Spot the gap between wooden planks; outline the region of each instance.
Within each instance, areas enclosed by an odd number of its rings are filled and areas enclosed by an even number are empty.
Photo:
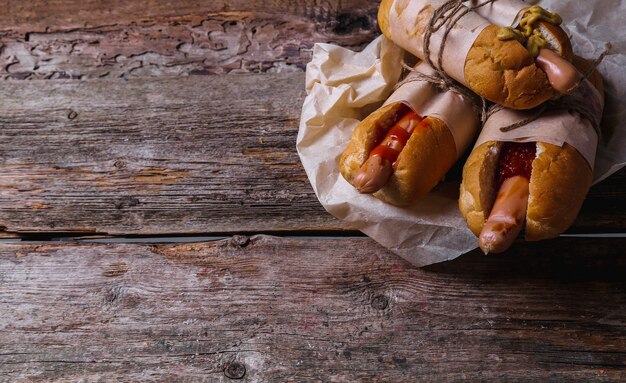
[[[482,258],[476,254],[418,271],[365,238],[311,240],[240,236],[215,243],[168,245],[34,243],[2,244],[0,253],[0,380],[143,380],[210,381],[241,377],[244,381],[311,380],[324,373],[334,381],[494,380],[619,381],[624,369],[624,265],[618,250],[625,244],[619,240],[561,240],[518,246],[505,257]],[[351,232],[319,208],[292,149],[303,91],[303,74],[246,78],[191,78],[133,82],[67,82],[2,84],[11,97],[0,115],[3,143],[0,153],[9,176],[0,180],[2,223],[12,230],[38,233],[36,238],[67,234],[148,235],[271,231],[339,235]],[[216,1],[208,2],[31,0],[9,0],[2,15],[0,78],[118,78],[184,76],[193,73],[300,71],[309,58],[312,42],[331,41],[357,48],[374,38],[376,1]],[[623,172],[594,188],[573,231],[624,231]],[[250,187],[253,181],[267,186],[259,191]],[[288,180],[278,177],[290,169]]]
[[[0,145],[0,209],[3,213],[0,223],[8,232],[113,235],[154,235],[300,231],[342,231],[355,229],[335,219],[324,211],[316,199],[296,154],[295,143],[304,92],[304,73],[283,73],[153,79],[66,81],[62,80],[6,82],[2,84]],[[624,232],[626,217],[623,189],[625,170],[592,189],[580,216],[571,232]]]
[[[247,382],[301,380],[324,377],[334,381],[404,381],[418,378],[423,381],[485,380],[490,381],[618,382],[625,372],[626,314],[624,239],[586,240],[563,239],[528,245],[498,257],[483,257],[476,253],[418,270],[366,238],[319,241],[256,236],[205,243],[156,245],[118,244],[15,244],[0,246],[0,376],[11,381],[54,379],[60,383],[81,380],[142,380],[217,381],[237,372]]]

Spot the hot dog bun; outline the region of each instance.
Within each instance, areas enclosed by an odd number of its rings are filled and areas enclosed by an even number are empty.
[[[592,170],[588,163],[576,149],[567,143],[562,147],[542,142],[536,142],[536,156],[533,160],[525,227],[525,240],[532,241],[557,237],[573,223],[580,209],[593,180]],[[478,236],[481,232],[496,198],[496,170],[502,143],[495,141],[488,141],[473,149],[463,169],[463,179],[460,189],[459,207],[471,231]],[[588,80],[603,94],[602,80],[598,72],[594,71]],[[591,67],[590,63],[575,57],[574,62],[583,73]]]
[[[478,94],[491,101],[512,109],[529,109],[537,106],[558,94],[551,85],[547,76],[535,63],[535,59],[522,44],[515,40],[500,41],[497,37],[500,26],[492,24],[484,29],[475,40],[466,57],[464,69],[464,81],[469,88]],[[563,30],[559,27],[545,22],[540,22],[539,28],[545,36],[550,48],[567,60],[571,59],[572,51],[571,43]],[[415,16],[415,26],[406,27],[415,39],[422,39],[429,20],[435,10],[431,7],[426,7],[420,14]],[[379,10],[378,19],[379,26],[384,35],[392,40],[389,16],[394,0],[382,0]],[[401,46],[410,52],[419,56],[419,52],[408,46]],[[396,7],[406,7],[407,2],[396,1]],[[400,8],[397,13],[402,13]]]
[[[546,47],[552,50],[556,53],[569,61],[572,61],[574,57],[572,45],[565,31],[560,26],[544,22],[538,22],[538,28],[549,45]]]
[[[496,25],[490,25],[484,29],[475,41],[466,58],[465,69],[465,78],[469,88],[486,99],[512,109],[527,109],[532,108],[548,100],[554,95],[554,91],[550,84],[546,75],[535,63],[534,59],[525,47],[515,40],[500,41],[496,36],[500,27]]]
[[[530,241],[557,237],[571,225],[575,219],[592,182],[592,171],[588,164],[575,148],[567,144],[562,147],[537,141],[537,156],[533,162],[530,182],[529,199],[526,217],[525,238]],[[459,207],[471,231],[478,237],[495,201],[496,191],[495,172],[502,142],[488,141],[473,150],[463,169],[463,181],[460,188]]]
[[[432,190],[454,163],[456,159],[456,149],[454,139],[444,122],[434,117],[426,117],[429,127],[414,131],[397,159],[395,171],[384,187],[373,195],[390,204],[401,206],[408,205]],[[354,129],[351,140],[340,159],[340,172],[347,181],[354,185],[354,179],[360,167],[364,164],[373,148],[377,145],[380,134],[388,131],[400,117],[401,112],[406,110],[406,106],[398,102],[381,107],[366,118]]]

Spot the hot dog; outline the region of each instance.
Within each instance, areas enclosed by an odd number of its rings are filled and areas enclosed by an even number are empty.
[[[372,150],[367,161],[361,166],[354,180],[354,185],[360,193],[373,193],[382,188],[392,174],[398,157],[414,130],[423,119],[416,113],[409,109],[394,125],[387,133],[381,143]]]
[[[451,31],[450,36],[458,29],[470,34],[474,30],[481,30],[474,40],[469,42],[469,49],[464,57],[457,57],[467,44],[462,36],[448,37],[443,48],[443,69],[452,77],[486,99],[512,109],[530,109],[550,99],[571,91],[580,82],[576,71],[572,71],[570,62],[572,49],[566,34],[556,24],[560,23],[560,18],[537,7],[529,7],[517,28],[503,28],[486,20],[473,11],[462,17]],[[435,9],[442,4],[444,0],[382,0],[378,15],[379,26],[384,34],[398,45],[421,59],[425,59],[423,39]],[[431,37],[431,59],[435,62],[442,43]],[[466,29],[459,27],[459,23],[467,23]],[[498,0],[492,6],[497,7]]]
[[[340,160],[340,169],[344,178],[363,193],[374,193],[375,197],[391,204],[401,206],[407,205],[431,191],[454,163],[457,157],[454,139],[445,123],[437,118],[428,116],[420,122],[420,129],[414,129],[403,148],[398,154],[393,166],[374,168],[372,161],[384,160],[373,151],[381,142],[376,138],[394,126],[405,114],[407,106],[401,103],[395,103],[383,107],[370,115],[357,126],[349,143]],[[383,180],[374,187],[362,188],[364,182],[361,178],[365,167],[369,167],[369,172],[385,172],[381,175],[370,174],[369,177]]]
[[[574,221],[592,182],[592,167],[580,151],[566,142],[560,146],[538,140],[524,143],[489,140],[483,143],[479,136],[478,144],[471,153],[463,169],[463,178],[460,190],[459,208],[473,233],[479,237],[478,244],[485,253],[505,251],[521,231],[525,227],[525,240],[532,241],[556,237],[567,229]],[[600,101],[600,115],[603,90],[602,80],[595,70],[590,77],[591,84],[584,84],[598,89]],[[591,135],[595,135],[588,121],[580,116],[576,123]],[[555,122],[554,118],[549,118],[550,111],[546,111],[535,122],[542,125],[542,119],[547,124]],[[584,73],[591,68],[589,63],[575,58],[576,64]],[[594,145],[590,152],[594,154],[596,141],[589,139],[589,145]]]
[[[406,83],[390,96],[386,104],[368,116],[355,127],[351,139],[340,159],[339,166],[342,176],[360,192],[370,194],[390,204],[402,206],[410,204],[426,194],[438,184],[459,156],[468,147],[478,128],[478,117],[472,106],[472,101],[450,90],[442,91],[427,81],[419,80]],[[421,74],[433,74],[434,72],[427,64],[422,63],[414,69]]]
[[[514,39],[525,45],[535,60],[536,65],[544,71],[551,86],[560,94],[568,94],[572,92],[581,79],[575,67],[570,62],[573,57],[572,46],[565,32],[558,26],[562,21],[558,15],[549,12],[538,6],[529,6],[521,0],[498,0],[487,5],[475,8],[475,12],[495,24],[506,24],[511,14],[520,13],[514,18],[519,19],[515,28],[509,27],[503,27],[498,30],[497,38],[503,40]],[[480,0],[471,0],[471,6],[479,6]]]
[[[502,252],[509,248],[520,232],[525,218],[527,208],[529,192],[529,180],[523,176],[515,176],[506,179],[500,187],[497,197],[489,217],[481,231],[478,242],[481,249],[487,254],[491,252],[497,253]]]
[[[481,249],[486,253],[492,252],[497,253],[504,251],[511,245],[520,232],[526,215],[529,195],[529,185],[531,176],[533,160],[536,156],[536,143],[521,143],[505,142],[502,146],[496,170],[498,193],[488,218],[480,233],[478,242]]]
[[[545,72],[552,87],[560,94],[570,94],[576,87],[579,84],[581,77],[576,68],[563,58],[551,50],[545,48],[541,48],[536,59],[536,64]]]

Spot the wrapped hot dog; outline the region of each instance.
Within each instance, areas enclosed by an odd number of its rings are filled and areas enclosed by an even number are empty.
[[[557,237],[573,223],[593,180],[592,172],[598,140],[597,130],[603,109],[603,82],[598,72],[594,70],[588,79],[584,79],[574,93],[561,99],[553,107],[538,111],[522,112],[504,109],[494,113],[489,117],[463,169],[463,178],[460,190],[459,207],[470,229],[479,239],[479,245],[485,253],[504,251],[510,246],[521,230],[525,227],[525,239],[531,241]],[[591,64],[575,57],[574,62],[583,74],[592,69]]]
[[[475,100],[452,89],[442,90],[434,83],[435,72],[426,62],[421,62],[381,107],[360,122],[353,131],[351,139],[340,159],[340,171],[344,178],[362,193],[372,193],[376,197],[391,204],[401,206],[410,204],[433,189],[459,157],[467,148],[477,133],[479,121],[475,108]]]
[[[452,4],[444,0],[382,0],[378,15],[379,26],[385,35],[401,47],[422,59],[430,59],[451,77],[488,100],[512,109],[529,109],[559,95],[570,93],[579,82],[580,77],[569,61],[572,55],[571,44],[566,34],[558,25],[561,21],[559,16],[546,11],[539,7],[530,7],[521,1],[499,0],[471,10],[465,6],[478,6],[477,1]],[[491,21],[481,16],[478,12],[498,20]]]

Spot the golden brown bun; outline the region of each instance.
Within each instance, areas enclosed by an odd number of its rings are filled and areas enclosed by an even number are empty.
[[[373,195],[378,198],[393,205],[403,206],[407,205],[422,197],[435,187],[454,163],[456,159],[456,149],[453,137],[446,125],[440,120],[433,117],[426,117],[430,127],[423,129],[416,129],[412,134],[398,157],[396,169],[385,186]],[[377,145],[377,139],[381,136],[376,132],[380,130],[387,132],[400,117],[401,112],[408,109],[401,103],[395,103],[383,107],[372,113],[354,129],[351,140],[340,158],[340,171],[344,178],[352,184],[359,169],[367,159],[371,150]]]
[[[427,194],[441,181],[446,173],[452,166],[456,159],[456,150],[454,138],[444,122],[434,117],[425,117],[431,127],[424,129],[419,129],[413,132],[407,144],[398,157],[396,169],[385,186],[374,195],[382,200],[395,205],[406,205]]]
[[[495,201],[496,193],[495,174],[502,144],[501,142],[493,141],[488,141],[473,150],[467,160],[463,168],[462,181],[460,187],[459,208],[466,221],[471,231],[477,236],[479,235]]]
[[[393,1],[394,0],[382,0],[379,9],[377,16],[378,22],[379,27],[385,36],[389,37],[389,17],[390,11]]]
[[[593,180],[592,170],[587,162],[575,148],[568,144],[561,147],[547,143],[537,142],[537,154],[532,164],[525,232],[525,240],[532,241],[557,237],[573,224]],[[494,141],[488,141],[473,150],[463,168],[463,178],[460,190],[459,207],[471,231],[478,237],[495,201],[496,191],[495,173],[502,143]],[[602,94],[603,87],[601,77],[595,70],[589,79]],[[590,68],[590,63],[575,57],[574,62],[578,69],[583,71]]]
[[[537,106],[551,98],[557,94],[548,81],[547,76],[535,63],[534,58],[530,55],[525,47],[515,40],[502,41],[497,39],[497,32],[501,27],[492,25],[484,29],[479,35],[467,55],[464,70],[465,81],[468,87],[478,94],[491,101],[512,109],[529,109]],[[553,50],[567,59],[571,59],[572,53],[571,44],[568,37],[560,27],[541,22],[540,29],[547,37]],[[378,14],[378,22],[381,30],[386,37],[391,39],[389,15],[394,0],[382,0]],[[427,7],[420,15],[416,15],[416,39],[423,39],[423,33],[418,33],[425,29],[429,18],[433,11],[432,7]],[[400,12],[404,3],[400,1],[396,3]]]
[[[562,148],[548,143],[537,142],[537,152],[539,153],[533,162],[530,183],[528,208],[526,218],[525,240],[532,241],[556,237],[570,227],[576,218],[592,182],[592,170],[589,165],[576,149],[566,143]]]
[[[569,38],[564,30],[560,26],[545,22],[539,22],[538,27],[546,41],[549,43],[548,48],[552,50],[569,61],[572,61],[573,57],[573,49]]]
[[[491,101],[512,109],[529,109],[539,105],[554,96],[554,91],[548,80],[546,75],[535,63],[534,57],[530,55],[527,49],[516,40],[501,41],[496,37],[500,26],[490,25],[483,30],[475,41],[466,58],[464,73],[468,87],[478,94]]]
[[[575,148],[565,143],[563,147],[537,141],[537,155],[532,165],[525,235],[526,240],[532,241],[556,237],[567,229],[574,222],[592,182],[592,172],[587,162]],[[494,203],[496,194],[496,170],[502,142],[488,141],[473,150],[463,169],[463,179],[460,190],[459,207],[471,231],[478,237]]]
[[[380,138],[379,131],[388,131],[407,109],[405,105],[401,103],[394,103],[381,107],[372,113],[359,123],[352,133],[351,139],[349,142],[340,159],[340,171],[342,175],[349,183],[353,184],[354,178],[361,165],[367,160],[369,154],[375,147]]]
[[[593,178],[592,170],[589,165],[576,149],[567,144],[562,148],[550,144],[538,142],[537,149],[540,154],[533,162],[530,184],[530,194],[527,215],[525,239],[531,241],[554,238],[569,228],[574,221],[592,184]],[[601,75],[594,69],[588,79],[604,98],[604,87]],[[573,63],[581,73],[586,73],[593,68],[593,63],[574,55]]]

